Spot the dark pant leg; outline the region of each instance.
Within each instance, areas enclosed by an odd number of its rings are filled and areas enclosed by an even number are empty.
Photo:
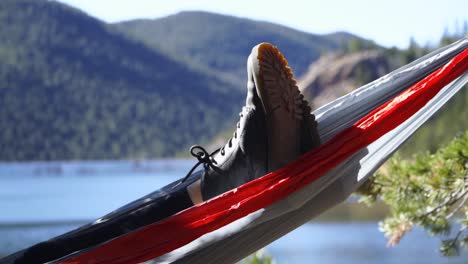
[[[76,251],[92,247],[104,242],[135,230],[146,225],[156,222],[192,206],[193,204],[184,186],[165,195],[158,197],[146,205],[142,206],[123,215],[118,216],[102,223],[91,225],[75,232],[70,232],[70,236],[66,234],[35,245],[25,250],[23,256],[17,259],[15,263],[42,263],[54,260],[65,256]]]

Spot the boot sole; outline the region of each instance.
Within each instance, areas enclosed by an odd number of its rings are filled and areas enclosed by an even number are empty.
[[[300,93],[295,80],[294,75],[285,58],[279,50],[274,46],[268,43],[262,43],[253,48],[251,56],[251,66],[254,71],[254,79],[257,92],[261,100],[266,119],[268,139],[269,170],[275,170],[286,165],[295,159],[300,155],[300,123],[303,116],[298,97]],[[256,57],[256,62],[253,61]]]

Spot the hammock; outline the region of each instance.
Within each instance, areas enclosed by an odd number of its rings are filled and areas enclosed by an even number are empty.
[[[172,216],[106,242],[93,248],[84,249],[56,261],[60,263],[138,263],[148,261],[152,263],[218,263],[235,262],[307,222],[315,216],[343,201],[373,174],[378,167],[383,163],[430,117],[468,82],[468,38],[459,41],[425,56],[357,90],[322,107],[314,112],[319,126],[319,133],[323,144],[285,167]],[[113,213],[122,213],[143,201],[144,197]]]

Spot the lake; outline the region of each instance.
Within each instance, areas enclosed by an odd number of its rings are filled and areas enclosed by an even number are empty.
[[[41,241],[66,232],[157,189],[174,180],[183,177],[195,162],[191,160],[155,160],[153,161],[98,161],[7,163],[0,163],[0,256],[6,255]],[[444,258],[438,253],[439,239],[430,237],[421,229],[412,230],[396,248],[387,248],[385,238],[378,228],[377,222],[312,222],[301,227],[266,247],[266,252],[274,257],[276,263],[344,263],[351,264],[380,263],[412,263],[437,264],[441,263],[460,264],[468,264],[468,254],[453,258]]]

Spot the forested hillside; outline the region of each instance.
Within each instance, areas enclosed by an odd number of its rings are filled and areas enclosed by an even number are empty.
[[[205,12],[188,11],[155,20],[147,19],[135,20],[114,24],[115,27],[135,38],[142,40],[149,45],[166,51],[208,72],[213,72],[237,84],[245,84],[245,61],[253,46],[261,42],[270,42],[275,44],[287,57],[297,76],[302,75],[307,69],[308,65],[319,57],[323,53],[340,50],[347,46],[351,40],[358,39],[366,45],[371,45],[371,42],[348,33],[341,32],[325,35],[311,34],[276,24]]]
[[[103,23],[83,13],[56,2],[38,0],[4,1],[0,3],[0,160],[98,159],[167,157],[190,145],[210,138],[226,126],[233,123],[244,94],[223,81],[194,71],[164,54],[123,36]]]

